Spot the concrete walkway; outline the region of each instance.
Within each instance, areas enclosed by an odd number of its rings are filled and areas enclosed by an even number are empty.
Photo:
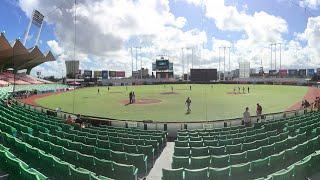
[[[153,168],[151,170],[149,174],[146,179],[149,180],[161,180],[162,174],[162,168],[169,169],[171,168],[172,158],[174,151],[174,142],[167,142],[167,146],[163,149],[163,151],[156,161]]]

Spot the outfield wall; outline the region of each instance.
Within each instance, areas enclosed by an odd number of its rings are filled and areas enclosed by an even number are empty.
[[[167,131],[169,138],[176,138],[178,131],[186,129],[190,130],[199,129],[208,129],[226,127],[234,126],[238,126],[242,125],[242,118],[218,120],[194,122],[164,122],[156,121],[158,122],[148,121],[139,121],[123,120],[107,118],[99,117],[88,116],[82,115],[81,117],[89,123],[93,125],[105,125],[119,127],[137,128],[141,129],[150,130],[156,130]],[[299,110],[287,111],[267,114],[263,114],[264,118],[259,120],[259,122],[272,121],[276,120],[280,120],[286,117],[292,117],[298,115],[305,114],[303,113],[313,111],[310,109],[301,109]],[[36,110],[36,111],[48,114],[52,113],[59,117],[66,119],[69,115],[74,116],[76,115],[71,113],[65,112],[55,112],[55,110],[50,109],[38,106],[34,106],[27,104],[21,103],[23,102],[18,101],[19,104],[24,106],[28,109]],[[253,123],[257,122],[258,117],[257,119],[256,115],[251,117]]]

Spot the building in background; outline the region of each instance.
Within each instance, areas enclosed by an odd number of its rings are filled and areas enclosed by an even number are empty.
[[[149,70],[147,68],[143,68],[137,71],[133,71],[132,76],[132,78],[137,79],[145,79],[149,78]]]
[[[248,62],[240,62],[239,65],[239,78],[249,78],[250,76],[250,63]]]
[[[65,61],[66,69],[66,77],[69,78],[75,78],[79,71],[79,61],[77,60],[71,60],[69,61]]]

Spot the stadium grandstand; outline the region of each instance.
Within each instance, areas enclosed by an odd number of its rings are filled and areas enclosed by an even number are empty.
[[[292,0],[260,2],[246,0],[238,3],[222,0],[78,0],[71,1],[58,0],[19,0],[0,2],[0,28],[5,28],[0,35],[0,180],[252,180],[320,180],[320,70],[318,41],[320,37],[320,3],[311,0],[297,1]],[[23,34],[24,39],[16,38]]]

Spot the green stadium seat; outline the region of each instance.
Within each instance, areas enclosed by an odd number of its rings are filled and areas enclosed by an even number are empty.
[[[190,169],[200,169],[208,167],[211,165],[211,157],[209,156],[204,156],[202,157],[191,157],[190,162]],[[186,168],[188,168],[187,166]]]
[[[261,157],[261,153],[262,147],[255,149],[247,150],[247,155],[246,157],[248,161],[252,161],[258,159],[262,158]]]
[[[250,163],[242,163],[244,164],[231,165],[230,168],[230,173],[231,179],[243,180],[247,180],[250,176]]]
[[[41,139],[39,139],[39,148],[44,151],[47,152],[51,152],[51,147],[49,142],[47,141],[45,141]]]
[[[220,168],[225,167],[229,165],[229,155],[222,155],[216,156],[212,155],[211,158],[211,164],[212,164],[211,166],[216,168]]]
[[[218,146],[218,142],[220,141],[216,140],[204,140],[204,146]]]
[[[95,162],[96,166],[95,165],[96,170],[95,171],[97,175],[101,175],[106,176],[111,178],[115,178],[113,169],[113,165],[111,161],[107,160],[99,159],[95,158]]]
[[[190,156],[190,148],[188,147],[174,147],[174,155],[177,156]]]
[[[233,144],[237,144],[244,143],[244,140],[246,140],[242,137],[238,137],[240,138],[234,138],[233,140]]]
[[[82,152],[82,147],[83,143],[79,142],[74,142],[68,140],[64,141],[61,141],[65,143],[61,144],[63,147],[71,149],[77,151]]]
[[[311,162],[312,156],[308,156],[306,157],[302,160],[298,162],[297,161],[294,165],[294,168],[293,179],[299,180],[304,179],[310,175],[311,175],[310,171],[310,167],[312,166]]]
[[[70,172],[73,180],[86,180],[90,179],[90,171],[87,170],[82,168],[76,168],[72,166],[70,168]]]
[[[255,146],[258,148],[268,144],[269,141],[268,138],[264,138],[266,139],[260,139],[255,141]]]
[[[294,156],[298,159],[302,159],[308,155],[307,151],[308,153],[308,142],[304,142],[304,143],[297,145],[295,149],[296,153],[296,156]]]
[[[272,136],[270,137],[269,138],[269,144],[272,144],[276,142],[280,141],[280,136]]]
[[[113,163],[114,173],[115,174],[114,176],[118,179],[133,180],[137,180],[137,172],[138,170],[132,165],[126,165],[113,162],[115,163]]]
[[[110,146],[110,145],[109,141],[105,140],[101,140],[97,139],[97,147],[102,148],[106,148],[107,150]]]
[[[191,156],[197,157],[200,156],[208,156],[209,154],[208,147],[192,147],[191,150]]]
[[[225,146],[216,146],[218,147],[213,146],[209,146],[209,154],[212,155],[224,155],[225,153]]]
[[[96,167],[95,163],[94,156],[84,155],[86,154],[76,153],[78,154],[78,158],[79,164],[82,164],[80,165],[85,166],[86,169],[92,171],[96,170],[95,169],[95,165]]]
[[[189,157],[177,156],[173,156],[172,159],[172,167],[173,169],[182,168],[189,168],[190,166],[190,162]]]
[[[269,175],[272,177],[272,180],[289,180],[293,179],[294,168],[293,166],[287,169],[283,169],[277,172],[272,174],[273,175]]]
[[[317,151],[310,156],[312,156],[310,164],[312,165],[309,168],[309,172],[310,174],[314,174],[320,171],[320,165],[319,167],[320,157],[320,151]]]
[[[209,179],[212,180],[225,180],[230,178],[230,167],[220,168],[213,168],[209,167]]]
[[[54,157],[51,155],[50,154],[46,154],[42,151],[40,151],[39,154],[39,160],[41,163],[42,168],[44,168],[47,172],[52,171],[52,167],[53,169],[55,165]]]
[[[238,164],[246,161],[246,156],[247,152],[245,151],[246,152],[238,153],[230,154],[229,163],[232,164]]]
[[[141,173],[146,174],[147,172],[147,156],[146,156],[142,154],[127,154],[127,161],[126,165],[127,164],[135,165],[136,168],[138,168],[138,173]]]
[[[233,139],[228,139],[224,140],[219,140],[219,146],[231,145],[233,143]]]
[[[68,160],[66,161],[72,164],[77,164],[79,163],[78,159],[79,161],[78,155],[78,151],[68,149],[64,148],[63,149],[64,154],[63,156]]]
[[[123,143],[120,143],[110,142],[110,149],[114,151],[124,151],[124,147]]]
[[[186,141],[190,138],[187,136],[182,136],[178,135],[177,140],[180,141]]]
[[[287,150],[286,141],[287,140],[283,140],[283,141],[276,142],[274,145],[275,149],[275,152],[278,153],[285,150],[286,148]]]
[[[242,144],[242,151],[246,151],[251,149],[255,149],[256,147],[256,146],[255,142],[246,142]]]
[[[44,180],[48,178],[36,170],[31,168],[28,168],[30,167],[26,164],[21,162],[19,163],[20,165],[20,172],[23,178],[23,179],[28,180],[33,180],[35,179],[40,180]]]
[[[94,146],[98,145],[97,144],[97,139],[96,138],[92,138],[86,137],[85,142],[86,140],[86,144]]]
[[[183,173],[183,168],[178,168],[180,169],[162,169],[162,180],[184,180]]]
[[[133,143],[133,139],[131,138],[122,138],[120,139],[121,143],[127,144],[130,145],[134,144]]]
[[[124,144],[124,151],[128,153],[138,154],[136,153],[138,153],[137,148],[137,146],[135,145]]]
[[[148,159],[153,160],[154,160],[154,156],[155,156],[154,152],[154,148],[150,145],[145,146],[143,145],[138,145],[137,148],[139,154],[143,154],[148,156]]]
[[[269,159],[269,157],[266,157],[262,159],[258,159],[251,162],[251,175],[254,177],[252,178],[257,177],[262,177],[268,174],[269,174],[270,170]]]
[[[95,152],[95,146],[83,144],[81,146],[81,152],[85,154],[94,154]]]
[[[318,137],[315,137],[309,140],[307,144],[307,153],[310,154],[320,149],[320,136],[316,136]]]
[[[127,158],[126,159],[126,154],[125,152],[115,151],[110,151],[111,156],[111,160],[112,160],[118,163],[126,164]]]
[[[189,147],[189,145],[188,141],[177,141],[176,139],[175,144],[175,146],[178,147]]]
[[[298,136],[292,137],[291,136],[287,138],[286,141],[286,145],[289,149],[290,148],[296,145],[297,143],[296,137]]]
[[[133,144],[140,145],[145,145],[145,140],[143,139],[133,139]]]
[[[270,168],[271,168],[273,172],[275,172],[285,167],[285,153],[283,150],[282,152],[278,154],[274,154],[269,157],[270,160],[269,165],[270,163]]]
[[[187,180],[193,180],[197,179],[206,180],[208,179],[208,167],[201,169],[184,169],[185,177],[184,179]]]
[[[111,150],[109,149],[100,148],[96,147],[95,150],[95,156],[102,159],[106,159],[109,160],[111,156],[110,153]]]
[[[115,143],[120,143],[120,138],[118,137],[109,136],[109,141]]]
[[[226,145],[226,152],[229,154],[237,153],[241,152],[242,144],[238,144],[236,145]]]
[[[64,154],[64,148],[62,146],[56,145],[52,143],[50,143],[51,151],[52,154],[58,157],[62,157]]]
[[[266,145],[261,147],[262,149],[261,148],[261,153],[262,157],[270,156],[270,155],[274,154],[274,144],[269,144],[271,145]]]
[[[285,161],[286,165],[291,165],[293,162],[294,164],[296,153],[295,149],[296,145],[295,147],[288,149],[285,150]]]

